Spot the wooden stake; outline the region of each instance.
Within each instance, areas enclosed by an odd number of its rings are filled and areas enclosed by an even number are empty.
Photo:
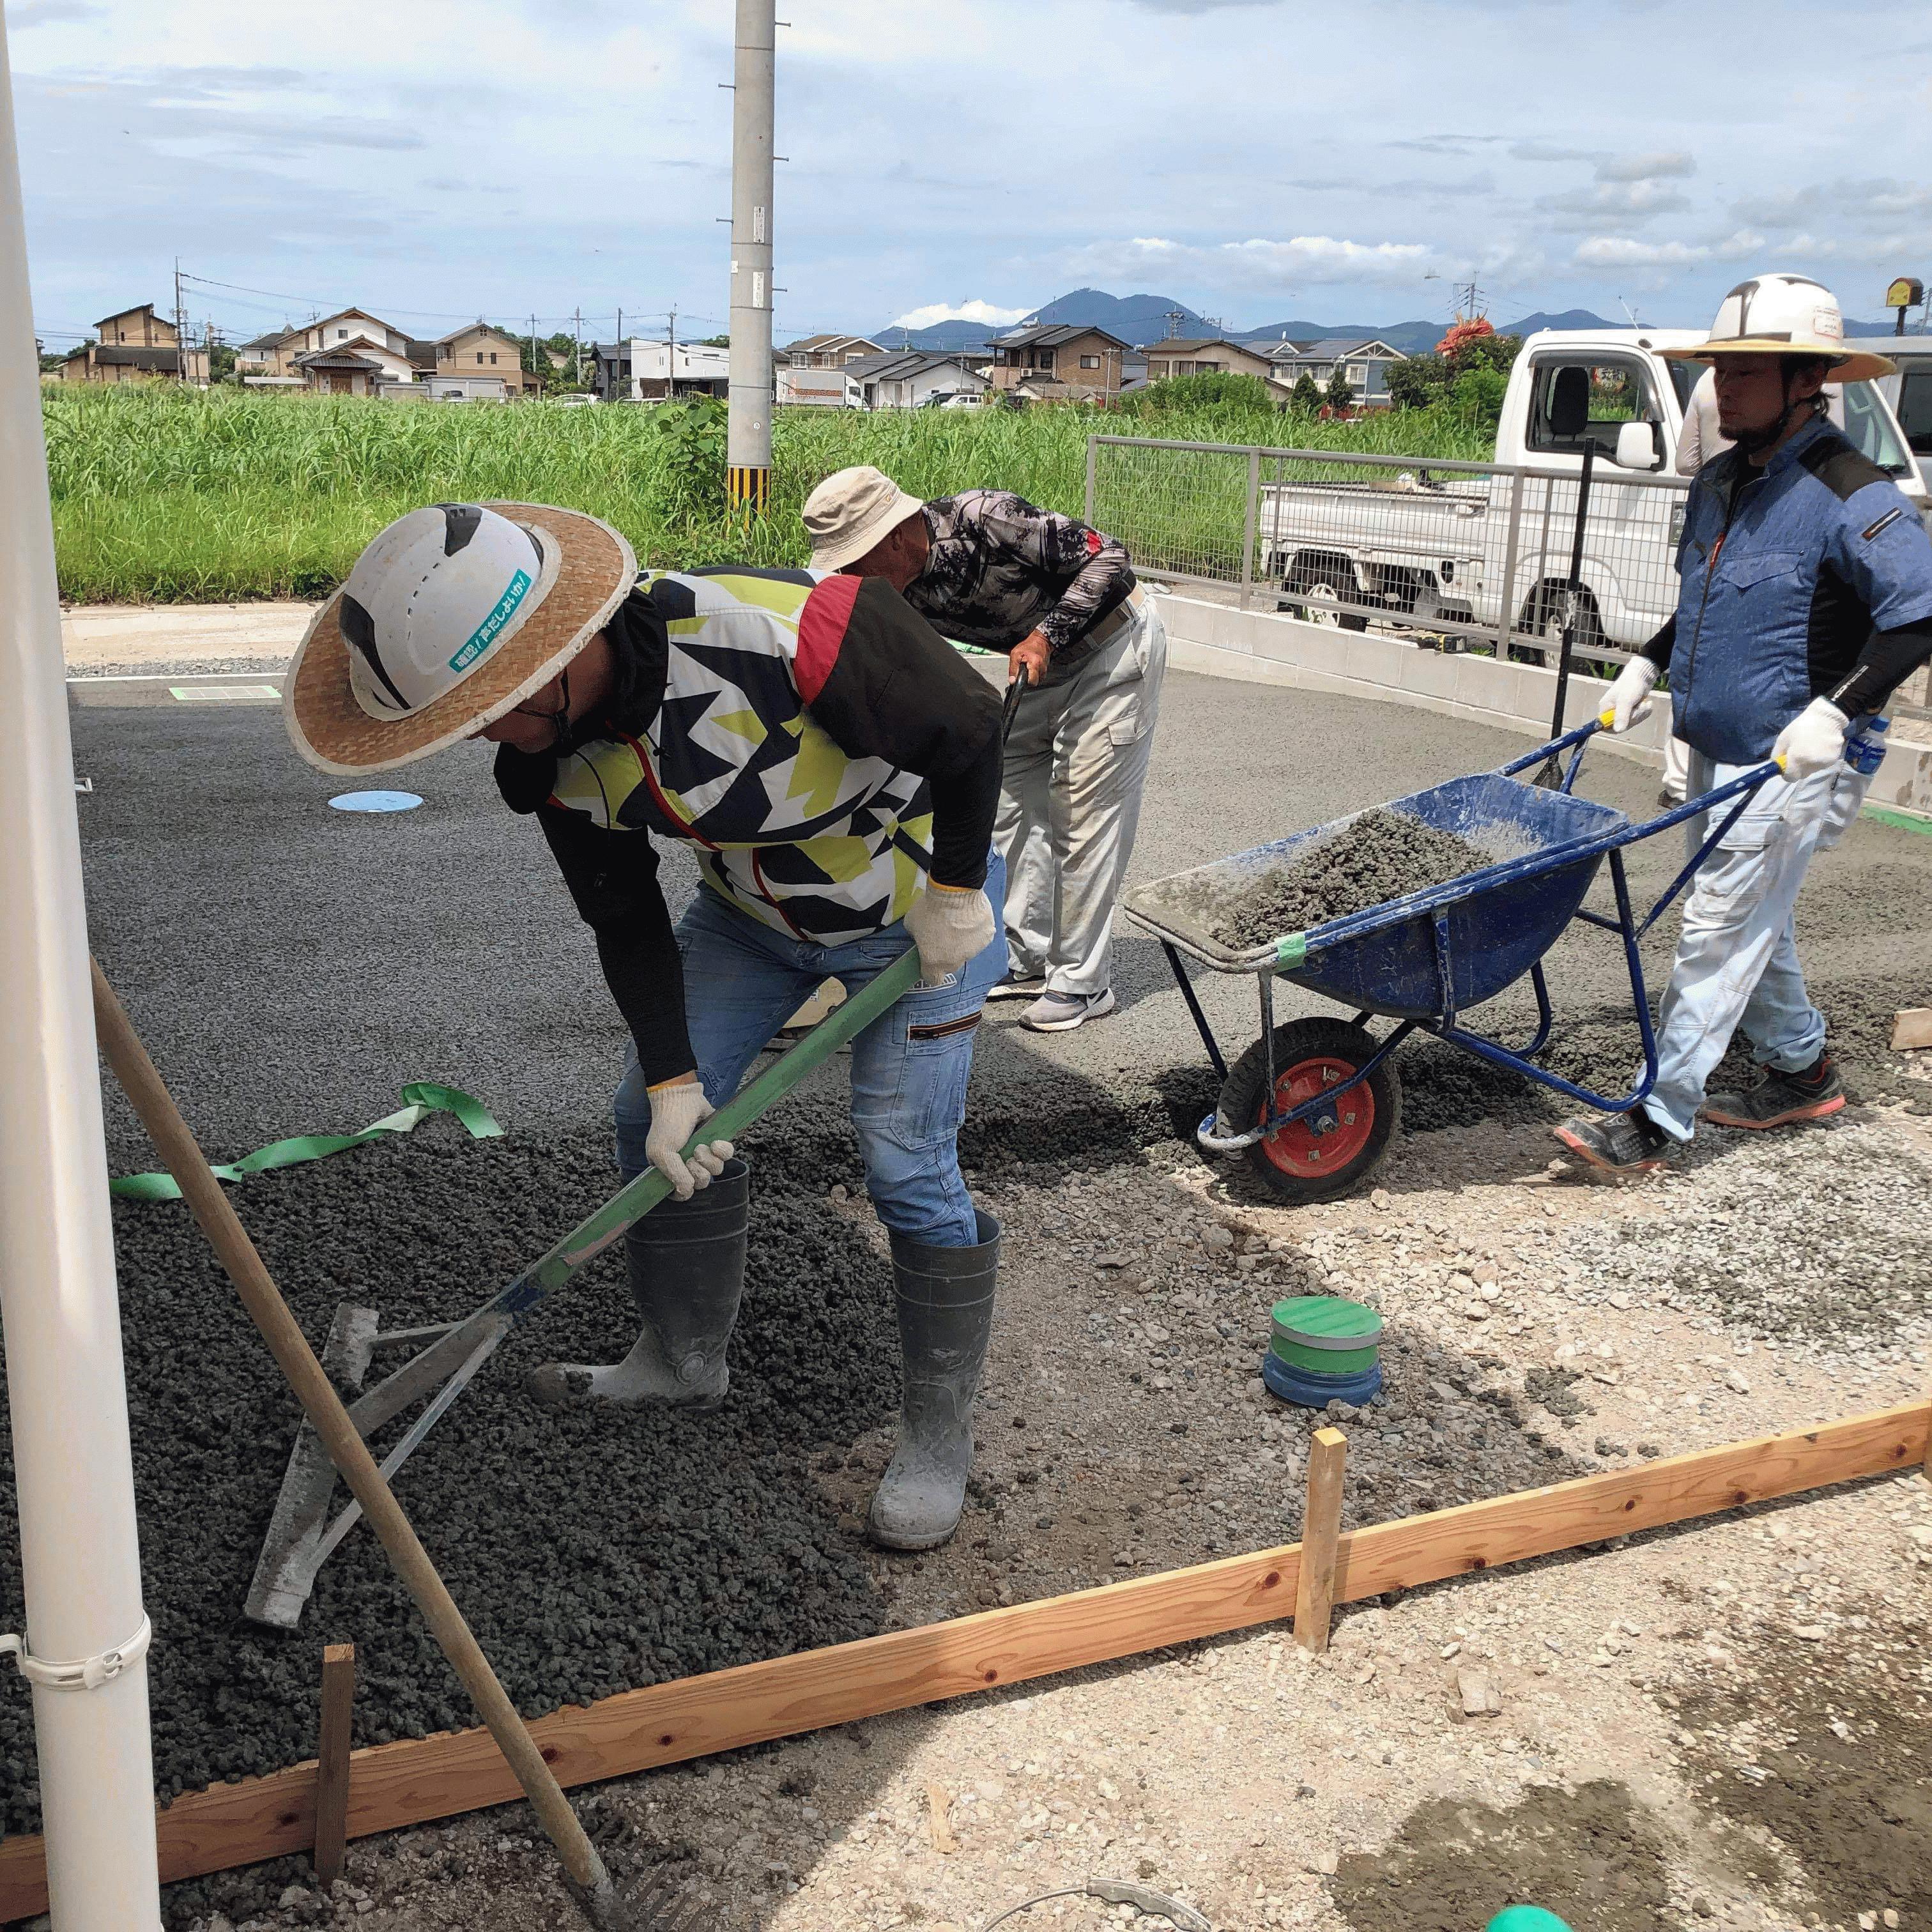
[[[1316,1431],[1310,1445],[1306,1501],[1294,1616],[1294,1635],[1301,1648],[1320,1655],[1328,1648],[1343,1496],[1347,1438],[1341,1430],[1327,1426]]]
[[[352,1718],[355,1683],[355,1651],[352,1643],[326,1646],[323,1654],[316,1800],[314,1863],[318,1884],[326,1888],[341,1876],[345,1857]]]
[[[950,1798],[944,1787],[936,1783],[928,1784],[926,1789],[930,1828],[934,1850],[944,1856],[950,1856],[957,1851],[957,1843],[951,1831],[948,1816]]]
[[[483,1720],[562,1862],[593,1923],[614,1922],[618,1908],[615,1886],[535,1740],[506,1694],[251,1241],[96,960],[91,962],[97,1034],[105,1057],[309,1420]]]
[[[1892,1051],[1897,1052],[1932,1047],[1932,1007],[1901,1010],[1896,1012],[1890,1044]]]

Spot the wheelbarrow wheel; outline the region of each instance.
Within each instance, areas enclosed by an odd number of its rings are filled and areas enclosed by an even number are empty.
[[[1312,1120],[1288,1124],[1245,1150],[1250,1170],[1270,1191],[1289,1201],[1307,1204],[1336,1198],[1354,1190],[1384,1160],[1400,1122],[1400,1084],[1390,1061],[1385,1061],[1338,1102],[1335,1120],[1325,1132]],[[1276,1112],[1300,1105],[1352,1076],[1376,1052],[1378,1042],[1363,1026],[1332,1018],[1312,1018],[1285,1023],[1275,1030],[1274,1055],[1276,1076],[1274,1096],[1268,1094],[1266,1041],[1258,1040],[1234,1064],[1222,1088],[1217,1114],[1224,1134],[1248,1131],[1268,1118],[1271,1096]]]

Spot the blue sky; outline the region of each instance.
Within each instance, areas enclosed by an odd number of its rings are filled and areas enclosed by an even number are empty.
[[[1853,315],[1876,317],[1890,275],[1932,270],[1932,33],[1923,10],[1882,0],[1834,14],[1808,4],[1556,4],[1553,0],[1369,0],[1327,9],[1280,0],[985,0],[941,9],[889,0],[785,0],[779,34],[778,336],[959,314],[1003,321],[1078,284],[1173,296],[1239,327],[1296,317],[1382,322],[1450,314],[1453,284],[1474,274],[1497,319],[1577,304],[1659,324],[1704,322],[1725,289],[1754,270],[1792,268],[1832,283]],[[682,333],[722,328],[726,296],[730,0],[338,0],[309,15],[238,0],[10,0],[9,18],[38,327],[53,347],[128,302],[171,302],[173,259],[220,288],[194,284],[190,312],[239,336],[355,301],[423,335],[481,314],[558,326],[580,304],[587,334],[657,332],[674,304]]]

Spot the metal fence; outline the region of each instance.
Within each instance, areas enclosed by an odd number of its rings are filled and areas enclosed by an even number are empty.
[[[1394,628],[1451,649],[1492,648],[1497,656],[1538,659],[1558,640],[1566,618],[1579,488],[1578,476],[1522,466],[1095,435],[1088,440],[1086,519],[1125,543],[1143,578],[1233,589],[1243,608],[1276,608],[1346,628]],[[1675,556],[1688,482],[1677,477],[1635,474],[1598,462],[1586,518],[1576,634],[1580,652],[1618,662],[1650,638],[1675,609],[1678,588]]]

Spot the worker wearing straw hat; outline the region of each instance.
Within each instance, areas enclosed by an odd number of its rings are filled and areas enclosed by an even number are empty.
[[[958,1520],[972,1448],[970,1412],[990,1331],[1000,1229],[968,1195],[956,1148],[983,998],[1006,964],[998,925],[1004,872],[989,845],[1000,783],[999,705],[994,693],[887,584],[796,571],[638,572],[625,539],[596,518],[544,506],[442,505],[411,512],[380,533],[313,622],[290,670],[284,713],[297,748],[322,770],[358,776],[406,764],[471,737],[496,743],[497,784],[512,811],[534,815],[586,922],[632,1042],[615,1104],[619,1165],[626,1180],[655,1166],[677,1196],[629,1231],[632,1282],[644,1327],[628,1358],[611,1367],[548,1364],[536,1377],[538,1394],[708,1408],[722,1400],[745,1273],[745,1168],[723,1140],[686,1148],[806,994],[832,976],[854,992],[916,944],[922,981],[854,1040],[852,1112],[874,1206],[890,1232],[905,1375],[899,1444],[872,1503],[871,1531],[887,1547],[922,1550],[946,1540]],[[704,885],[675,928],[658,883],[651,832],[694,847]]]
[[[1110,918],[1134,842],[1166,657],[1165,628],[1118,541],[1006,490],[976,490],[923,503],[875,468],[864,465],[834,472],[814,488],[802,508],[815,568],[884,579],[950,637],[1008,655],[1010,680],[1024,680],[1006,748],[1004,789],[995,837],[1009,868],[1006,920],[1010,970],[992,998],[1029,999],[1021,1018],[1035,1031],[1066,1031],[1112,1012]]]
[[[1900,682],[1932,656],[1932,542],[1897,484],[1827,421],[1824,385],[1867,381],[1892,371],[1886,358],[1846,350],[1840,306],[1828,290],[1802,276],[1768,274],[1741,284],[1725,297],[1708,340],[1661,354],[1713,364],[1720,431],[1733,446],[1702,468],[1691,489],[1678,556],[1682,587],[1676,613],[1611,686],[1607,721],[1619,733],[1646,715],[1658,678],[1669,670],[1676,730],[1689,746],[1688,788],[1697,795],[1774,758],[1782,773],[1760,786],[1696,873],[1658,1019],[1657,1078],[1647,1098],[1630,1112],[1564,1122],[1557,1138],[1591,1166],[1620,1171],[1653,1167],[1692,1136],[1697,1120],[1758,1130],[1822,1118],[1844,1107],[1844,1086],[1826,1044],[1826,1022],[1807,992],[1796,948],[1795,902],[1814,851],[1835,843],[1856,815],[1880,751],[1878,712]],[[1706,1094],[1706,1083],[1741,1028],[1759,1070],[1749,1086]],[[1694,856],[1710,830],[1701,814],[1685,828]]]

